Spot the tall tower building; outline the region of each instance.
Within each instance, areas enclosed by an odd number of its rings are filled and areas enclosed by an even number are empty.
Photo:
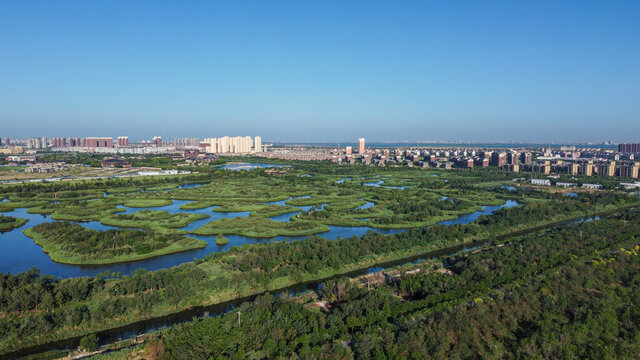
[[[251,136],[245,136],[245,142],[243,152],[245,153],[249,153],[252,151],[253,147],[253,138],[252,140]]]
[[[218,152],[221,153],[228,153],[229,151],[229,147],[230,143],[228,135],[218,139]]]
[[[365,138],[359,138],[358,143],[359,141],[359,148],[358,146],[359,152],[359,154],[364,154],[365,150]]]
[[[255,142],[255,153],[262,153],[262,141],[260,136],[256,136],[255,139],[254,144]]]
[[[203,142],[207,144],[206,149],[206,153],[217,153],[219,152],[218,143],[218,139],[214,138],[205,138]]]

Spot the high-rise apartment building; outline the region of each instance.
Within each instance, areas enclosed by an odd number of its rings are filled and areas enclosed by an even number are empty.
[[[85,142],[84,146],[94,148],[112,148],[113,146],[113,138],[109,137],[86,137],[88,138],[84,138]]]
[[[255,149],[255,153],[262,153],[262,140],[260,136],[256,136],[254,142]]]
[[[199,143],[200,143],[198,138],[177,138],[172,141],[173,146],[180,147],[188,147],[186,146],[193,147],[199,147]]]
[[[619,144],[618,149],[619,152],[632,153],[640,153],[640,143],[630,144],[632,143],[625,143],[623,144]]]
[[[619,176],[623,177],[632,178],[638,178],[640,174],[640,162],[636,162],[632,164],[626,164],[620,167],[619,170]]]
[[[243,154],[251,153],[254,149],[254,140],[249,136],[239,137],[233,137],[226,136],[219,138],[205,138],[203,142],[207,144],[206,149],[206,153],[219,153],[224,154],[228,153]],[[258,152],[262,145],[260,137],[256,137],[255,151]]]
[[[502,167],[507,164],[507,157],[506,153],[502,152],[501,153],[495,152],[491,154],[491,164],[495,166]]]
[[[40,138],[32,138],[27,140],[27,148],[35,149],[39,149],[46,148],[48,144],[47,143],[47,139],[46,137],[42,137]]]
[[[527,165],[531,165],[533,160],[532,153],[530,152],[522,152],[520,156],[521,163]]]
[[[510,166],[511,165],[519,164],[519,159],[520,157],[518,153],[516,152],[509,152],[507,155],[507,162]]]
[[[124,147],[129,145],[128,138],[128,136],[119,136],[118,139],[118,145]]]
[[[359,154],[364,154],[365,152],[365,138],[359,138],[358,142],[358,146]]]

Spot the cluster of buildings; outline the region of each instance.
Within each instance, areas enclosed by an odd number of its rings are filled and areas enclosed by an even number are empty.
[[[38,137],[36,138],[31,138],[27,140],[27,148],[32,149],[40,149],[47,148],[48,144],[47,137]]]
[[[48,173],[61,171],[69,169],[70,166],[63,162],[53,162],[51,163],[44,163],[34,164],[26,168],[24,172],[31,173]]]
[[[511,149],[453,148],[387,149],[367,149],[365,145],[365,139],[359,139],[357,153],[352,146],[347,146],[343,151],[335,150],[331,153],[331,160],[340,163],[359,163],[383,166],[418,166],[424,168],[441,168],[445,169],[483,167],[494,166],[510,172],[531,172],[547,174],[555,173],[561,174],[634,178],[640,177],[640,159],[635,160],[640,154],[640,144],[620,144],[618,150],[583,149],[579,150],[574,147],[561,147],[557,149]]]
[[[599,176],[633,178],[638,178],[640,175],[640,161],[635,160],[640,154],[640,144],[621,144],[619,148],[632,151],[617,152],[613,150],[605,151],[588,149],[578,150],[574,147],[562,147],[558,150],[544,149],[540,152],[535,153],[535,160],[531,162],[527,162],[500,164],[504,170],[515,172],[534,172],[546,174],[556,173],[557,174],[562,174],[592,176]]]
[[[255,136],[255,143],[253,138],[249,136],[241,136],[233,137],[225,136],[218,138],[208,138],[204,139],[205,148],[207,153],[218,154],[239,154],[262,153],[262,140],[260,136]]]
[[[618,145],[618,152],[623,153],[640,153],[640,143],[630,144],[632,143],[623,143]]]
[[[101,163],[101,167],[104,168],[129,168],[131,167],[131,163],[122,157],[115,156],[113,157],[106,157],[102,159]]]
[[[268,152],[262,154],[262,156],[273,159],[294,160],[310,161],[315,160],[331,160],[333,155],[329,148],[318,148],[302,146],[285,146],[287,147],[276,148],[272,149]]]
[[[196,148],[200,146],[200,143],[199,138],[175,138],[171,143],[172,146],[177,147],[189,147]]]
[[[57,151],[89,152],[103,154],[128,154],[135,155],[173,153],[180,153],[185,150],[198,151],[203,156],[191,157],[197,161],[203,160],[211,160],[211,156],[207,157],[203,154],[218,154],[233,155],[262,154],[269,145],[263,146],[261,137],[240,136],[234,137],[226,136],[218,138],[208,138],[201,142],[199,138],[177,138],[165,143],[161,136],[155,136],[149,140],[142,140],[138,142],[130,142],[128,136],[118,136],[117,138],[109,137],[55,137],[51,138],[43,137],[36,137],[23,140],[10,141],[8,138],[0,139],[0,154],[10,155],[23,153],[25,149],[15,145],[24,145],[28,152],[35,152],[46,149]]]

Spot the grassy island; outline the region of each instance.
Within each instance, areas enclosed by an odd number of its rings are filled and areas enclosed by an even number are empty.
[[[139,199],[133,199],[125,201],[124,206],[135,208],[158,207],[166,206],[172,204],[173,202],[172,200],[158,199],[143,199],[137,198]]]
[[[201,209],[216,205],[216,202],[208,201],[194,201],[180,206],[180,209],[188,210]]]
[[[221,245],[219,246],[225,245],[229,243],[229,239],[224,237],[220,235],[219,234],[216,238],[215,243],[216,241],[216,245]]]
[[[249,216],[247,217],[225,218],[210,222],[202,227],[191,231],[190,233],[198,235],[207,235],[230,234],[240,235],[257,238],[265,238],[279,236],[302,236],[315,234],[329,231],[329,226],[311,222],[281,222],[273,220],[260,216]]]
[[[232,203],[227,205],[221,206],[213,209],[214,212],[244,212],[248,211],[252,212],[256,215],[267,217],[277,216],[283,214],[301,211],[300,208],[284,205],[280,205],[257,203],[246,203],[244,204]]]
[[[147,230],[127,230],[129,229],[100,231],[86,228],[80,225],[66,222],[54,222],[41,224],[29,229],[24,230],[24,234],[34,240],[36,244],[42,246],[45,252],[56,262],[80,265],[107,264],[139,260],[167,254],[205,247],[207,242],[176,234],[164,234]]]
[[[258,209],[253,211],[254,214],[266,217],[270,217],[275,216],[301,211],[300,208],[283,205],[265,205]]]
[[[51,218],[56,220],[77,221],[98,221],[105,216],[124,211],[126,209],[117,207],[117,203],[108,202],[101,200],[54,202],[48,204],[28,209],[26,212],[40,214],[51,214]]]
[[[184,213],[178,213],[172,214],[166,211],[157,211],[145,209],[131,214],[119,214],[106,217],[101,220],[102,224],[111,226],[120,227],[138,228],[154,230],[175,229],[184,227],[197,220],[208,218],[209,216],[204,214]]]
[[[16,228],[20,227],[29,221],[26,219],[0,215],[0,231],[7,231]]]
[[[29,200],[21,201],[12,201],[14,200],[10,201],[0,202],[0,212],[8,212],[12,211],[17,208],[28,208],[30,207],[43,205],[47,203],[47,201],[33,201]]]

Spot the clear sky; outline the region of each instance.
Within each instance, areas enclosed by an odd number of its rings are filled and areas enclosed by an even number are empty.
[[[529,142],[640,141],[640,1],[241,1],[44,1],[4,0],[0,2],[0,136],[127,136],[138,139],[159,135],[165,138],[234,135],[260,135],[268,141],[344,141],[364,137],[372,141],[424,140],[519,141]]]

